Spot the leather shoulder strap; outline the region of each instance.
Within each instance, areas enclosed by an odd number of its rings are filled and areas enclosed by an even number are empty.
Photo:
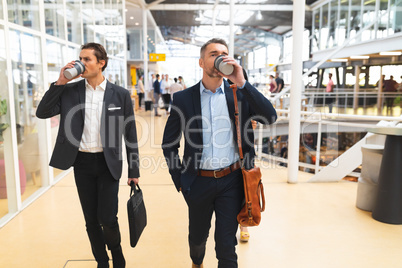
[[[236,90],[237,92],[237,88],[236,84],[232,84],[230,87],[232,88],[233,92],[234,99],[235,113],[235,122],[237,137],[237,142],[239,150],[239,154],[241,162],[242,164],[243,162],[243,156],[242,145],[240,129],[239,114],[238,104]]]

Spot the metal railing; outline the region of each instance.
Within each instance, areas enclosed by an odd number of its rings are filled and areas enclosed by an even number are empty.
[[[402,96],[402,93],[396,92],[386,92],[379,94],[373,91],[368,91],[360,92],[356,93],[352,91],[340,91],[336,92],[329,93],[319,92],[308,92],[304,93],[304,96],[309,99],[309,104],[316,106],[320,104],[324,106],[333,100],[333,105],[337,107],[349,108],[352,107],[354,108],[361,107],[365,108],[377,105],[378,98],[380,95],[380,101],[382,102],[388,98],[396,98]]]
[[[399,105],[401,105],[402,100],[402,92],[385,92],[378,94],[378,92],[373,90],[359,91],[361,92],[356,93],[349,89],[341,89],[335,92],[328,93],[323,89],[319,89],[315,90],[306,90],[302,96],[302,108],[322,107],[332,103],[334,107],[343,108],[356,108],[361,107],[366,108],[378,105],[379,98],[381,103],[381,108],[384,107],[386,99],[397,99],[399,96]],[[271,100],[276,107],[282,109],[287,108],[290,97],[290,93],[286,93],[277,98],[278,93],[270,93],[268,89],[264,87],[260,87],[259,89],[265,96]]]
[[[323,155],[321,140],[323,131],[323,125],[326,125],[328,129],[332,127],[332,132],[337,132],[336,130],[341,126],[348,127],[361,128],[362,132],[366,132],[366,128],[372,127],[381,121],[386,121],[393,122],[396,124],[402,122],[402,117],[381,116],[338,114],[317,112],[301,111],[302,118],[300,120],[302,124],[318,124],[317,137],[317,144],[315,150],[310,150],[308,153],[315,156],[316,160],[314,164],[299,161],[299,167],[314,169],[315,174],[319,172],[319,171],[326,166],[320,166],[320,160]],[[262,152],[264,135],[263,132],[264,128],[269,128],[273,126],[264,126],[260,123],[256,131],[258,134],[258,139],[256,143],[256,154],[258,159],[266,159],[278,163],[287,163],[288,159],[281,157],[265,153]],[[282,115],[278,118],[277,123],[283,121],[287,121],[290,111],[286,109],[277,109],[277,113]],[[352,172],[351,176],[359,177],[360,173]],[[343,122],[346,120],[356,120],[353,122]],[[339,150],[335,158],[342,154]],[[303,125],[301,134],[303,134]],[[270,135],[266,135],[266,137],[271,137]],[[275,136],[274,132],[271,136]],[[334,152],[330,153],[333,155]]]

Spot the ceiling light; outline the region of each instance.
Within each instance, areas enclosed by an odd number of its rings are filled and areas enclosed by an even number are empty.
[[[137,22],[134,24],[137,26],[140,24]]]
[[[132,16],[129,18],[132,20],[135,18]]]
[[[260,10],[259,9],[256,16],[256,20],[263,20],[263,18],[262,14]]]
[[[125,9],[125,12],[128,12],[128,9]]]
[[[379,54],[383,56],[398,56],[402,55],[402,52],[400,51],[390,51],[386,52],[380,52]]]
[[[331,59],[332,62],[346,62],[349,60],[345,58],[339,58],[337,59]]]
[[[367,56],[350,56],[351,59],[368,59],[371,57]]]

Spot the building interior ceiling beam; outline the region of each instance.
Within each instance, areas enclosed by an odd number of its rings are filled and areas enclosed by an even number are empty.
[[[228,31],[223,31],[220,27],[229,25],[228,11],[230,8],[228,1],[212,0],[189,0],[185,2],[180,0],[126,0],[126,7],[130,9],[135,8],[146,8],[156,24],[158,29],[165,41],[174,40],[189,44],[198,45],[202,45],[206,38],[209,30],[210,32],[210,37],[216,36],[220,36],[224,38]],[[234,25],[238,28],[234,37],[234,46],[235,54],[239,55],[243,55],[260,47],[266,46],[271,43],[282,42],[283,38],[282,36],[291,30],[292,13],[293,7],[292,0],[276,0],[275,2],[263,1],[244,1],[237,0],[234,5],[235,15]],[[305,24],[308,29],[311,24],[311,10],[309,5],[316,0],[306,0],[306,10],[310,15],[306,14]],[[127,27],[139,27],[141,24],[135,24],[127,18]],[[211,29],[213,24],[215,31]]]
[[[182,10],[187,11],[210,10],[214,9],[221,10],[229,10],[229,5],[225,4],[217,4],[219,5],[212,4],[159,4],[155,5],[152,3],[146,7],[153,11],[159,10],[159,11],[163,10],[180,11]],[[263,5],[255,4],[257,5],[245,4],[236,4],[234,7],[235,10],[239,10],[262,11],[293,11],[293,5],[289,5],[267,4]],[[308,10],[310,8],[307,6]]]
[[[146,6],[148,9],[152,8],[152,7],[160,5],[160,3],[165,2],[165,0],[157,0],[151,3]]]

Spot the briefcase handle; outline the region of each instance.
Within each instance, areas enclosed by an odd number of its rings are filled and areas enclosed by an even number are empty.
[[[132,181],[130,183],[131,188],[130,193],[130,197],[134,194],[136,194],[140,192],[141,192],[141,190],[139,186],[139,184],[134,185],[136,184]]]

